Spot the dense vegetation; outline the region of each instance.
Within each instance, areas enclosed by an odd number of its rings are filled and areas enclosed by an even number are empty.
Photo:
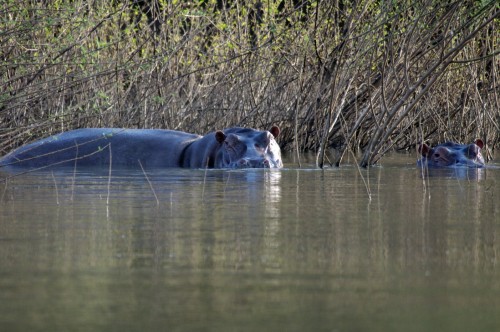
[[[467,142],[479,137],[486,140],[489,151],[500,141],[499,55],[500,9],[497,0],[466,1],[412,0],[198,0],[104,1],[74,0],[32,1],[4,0],[0,6],[0,154],[33,139],[79,127],[170,128],[203,134],[216,129],[237,125],[266,129],[275,123],[282,128],[280,143],[284,149],[317,151],[319,167],[324,164],[324,151],[333,146],[339,153],[333,162],[339,164],[348,151],[361,152],[359,163],[364,166],[376,163],[388,149],[412,149],[420,141],[440,142],[447,140]]]

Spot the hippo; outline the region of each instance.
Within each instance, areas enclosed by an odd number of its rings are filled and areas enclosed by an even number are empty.
[[[424,143],[419,146],[418,150],[422,157],[418,162],[418,166],[439,167],[454,167],[458,166],[473,167],[484,167],[485,163],[484,159],[481,153],[481,149],[483,148],[484,144],[481,139],[477,139],[473,144],[460,144],[452,142],[448,142],[438,145],[432,149]]]
[[[277,126],[273,126],[269,131],[261,131],[253,129],[237,127],[215,131],[204,136],[172,130],[150,129],[138,129],[96,128],[80,129],[64,132],[23,146],[0,158],[0,167],[21,167],[33,169],[51,166],[108,166],[141,167],[159,168],[172,167],[197,168],[279,168],[283,167],[280,148],[275,139],[281,131]]]

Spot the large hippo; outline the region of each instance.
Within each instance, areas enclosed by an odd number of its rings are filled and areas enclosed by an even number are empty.
[[[419,147],[419,153],[421,153],[422,157],[418,162],[418,166],[441,167],[453,167],[457,166],[476,167],[482,167],[486,164],[480,150],[483,148],[484,144],[481,139],[477,139],[473,144],[460,144],[452,142],[448,142],[438,145],[433,148],[431,148],[425,144],[421,144]]]
[[[37,141],[18,148],[0,159],[0,166],[36,168],[52,166],[100,166],[109,165],[111,160],[112,166],[142,167],[231,168],[279,168],[283,167],[280,149],[275,140],[281,130],[274,125],[269,131],[260,131],[253,129],[236,127],[213,132],[204,136],[171,130],[143,129],[116,129],[112,128],[94,129],[80,129],[66,132]]]

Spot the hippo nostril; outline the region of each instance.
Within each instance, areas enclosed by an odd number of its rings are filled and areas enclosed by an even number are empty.
[[[232,163],[232,166],[238,168],[269,168],[273,167],[273,161],[268,159],[260,158],[251,159],[243,158],[245,159],[240,159]]]

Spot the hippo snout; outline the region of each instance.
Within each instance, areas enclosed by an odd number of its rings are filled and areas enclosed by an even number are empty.
[[[236,168],[270,168],[270,161],[264,158],[259,158],[255,159],[249,158],[242,158],[237,161],[233,166]]]

